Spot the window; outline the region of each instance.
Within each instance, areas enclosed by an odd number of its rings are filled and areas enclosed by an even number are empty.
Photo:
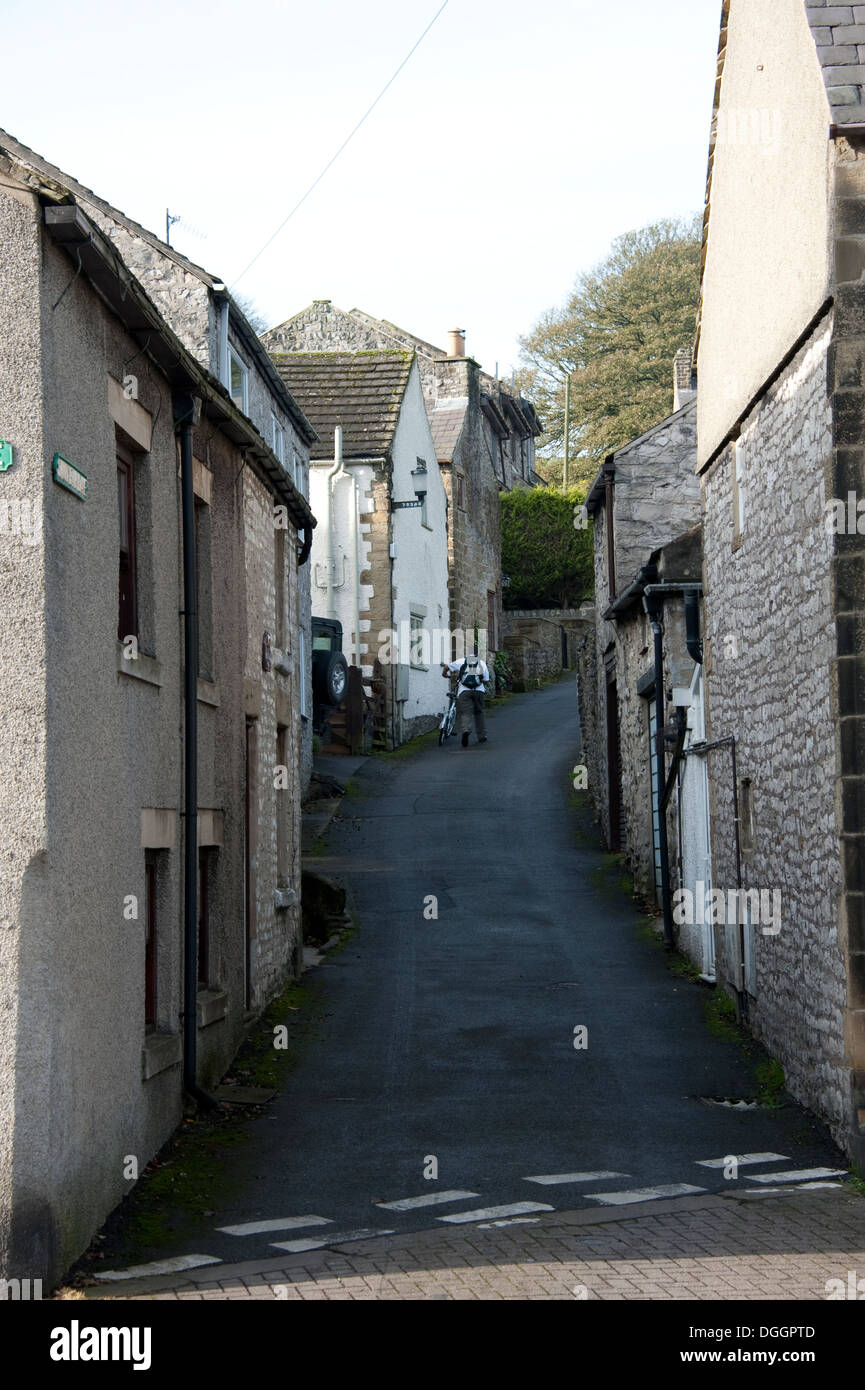
[[[281,781],[276,791],[277,845],[277,885],[284,889],[288,887],[289,871],[289,848],[288,819],[291,806],[291,796],[283,790]],[[288,768],[289,758],[289,732],[287,727],[280,725],[277,729],[276,752],[277,767]]]
[[[299,668],[298,672],[300,688],[300,713],[302,718],[309,718],[307,698],[306,643],[304,630],[301,628],[299,632]]]
[[[210,951],[209,928],[210,885],[210,873],[212,849],[200,847],[198,853],[198,987],[205,990],[210,984]]]
[[[745,524],[746,492],[744,477],[744,463],[742,451],[737,440],[733,445],[733,499],[734,521],[734,544],[743,537]]]
[[[431,529],[428,516],[428,492],[425,491],[421,503],[421,524]],[[416,455],[416,474],[427,474],[426,460]],[[427,477],[421,477],[417,479],[418,486],[423,485],[425,489],[427,485]]]
[[[230,382],[229,386],[230,394],[235,403],[244,413],[248,413],[248,369],[234,349],[229,345]]]
[[[275,641],[278,648],[284,651],[286,646],[286,563],[285,559],[286,547],[285,541],[286,533],[285,529],[280,527],[274,531],[275,602]]]
[[[306,495],[304,469],[297,451],[293,448],[292,453],[292,462],[291,475],[296,487],[304,496]]]
[[[214,672],[213,663],[212,582],[211,538],[211,517],[210,506],[196,497],[194,511],[194,532],[197,606],[198,614],[198,676],[212,681]]]
[[[154,1030],[157,1023],[157,904],[158,884],[157,861],[155,853],[148,850],[145,857],[145,983],[145,1030]]]
[[[429,648],[429,637],[425,630],[425,621],[424,616],[418,613],[410,612],[410,649],[409,654],[411,666],[418,669],[428,669],[430,653]]]
[[[740,817],[741,849],[743,854],[749,854],[754,848],[755,842],[753,793],[752,782],[750,778],[743,778],[740,783]]]
[[[272,439],[272,447],[274,452],[281,463],[285,466],[285,430],[274,415],[271,416]]]
[[[465,477],[461,474],[457,474],[456,481],[456,490],[457,494],[456,499],[457,506],[462,509],[466,508]]]
[[[129,636],[138,636],[138,620],[134,462],[133,455],[118,444],[116,457],[117,461],[119,547],[119,592],[118,637],[122,640]]]

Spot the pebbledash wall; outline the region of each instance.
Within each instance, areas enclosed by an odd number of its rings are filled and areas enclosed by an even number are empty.
[[[261,637],[274,629],[274,498],[258,471],[260,457],[277,462],[214,381],[206,381],[165,325],[142,331],[146,300],[93,228],[87,245],[106,286],[113,275],[119,287],[116,314],[46,232],[40,199],[9,164],[0,198],[0,299],[5,327],[0,346],[0,378],[5,384],[2,432],[14,445],[13,465],[4,478],[0,539],[0,667],[4,767],[0,803],[6,829],[0,881],[0,1273],[55,1280],[131,1186],[127,1157],[144,1166],[180,1120],[182,944],[182,652],[178,456],[171,387],[147,349],[161,335],[184,383],[201,378],[210,402],[193,439],[195,488],[213,583],[202,603],[203,669],[199,683],[199,845],[214,859],[210,890],[210,951],[198,1004],[199,1079],[207,1085],[224,1071],[250,1017],[293,971],[299,944],[298,910],[290,892],[280,894],[273,772],[278,720],[296,729],[297,689],[277,672],[262,670]],[[118,640],[117,439],[137,450],[135,491],[139,525],[140,653],[130,660]],[[244,961],[244,707],[258,688],[261,735],[257,780],[256,904],[249,984]],[[157,978],[155,1028],[145,1030],[146,859],[156,870]],[[60,453],[88,474],[87,498],[82,500],[51,478],[53,454]],[[296,603],[294,525],[286,532],[289,597]],[[138,360],[138,399],[123,397],[124,367]],[[282,858],[287,880],[300,881],[297,853]],[[282,794],[296,804],[298,763],[290,757],[294,780]],[[20,525],[22,504],[35,524],[26,534]]]
[[[725,949],[723,927],[715,933],[720,977],[741,993],[750,1026],[781,1061],[792,1093],[823,1115],[840,1138],[849,1122],[849,1083],[844,1043],[845,967],[839,936],[839,899],[842,884],[840,826],[836,810],[837,697],[833,669],[835,650],[831,574],[834,538],[825,528],[826,477],[832,475],[832,404],[827,392],[827,355],[834,330],[831,311],[823,317],[788,367],[744,420],[739,438],[726,446],[704,476],[705,666],[709,742],[735,735],[741,808],[744,886],[781,891],[781,930],[774,936],[750,926],[753,968],[743,972]],[[711,755],[710,770],[714,887],[736,887],[730,754],[720,749]],[[734,533],[736,456],[745,501],[742,535]]]

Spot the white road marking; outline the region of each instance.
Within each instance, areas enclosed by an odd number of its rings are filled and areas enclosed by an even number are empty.
[[[457,1224],[525,1214],[542,1211],[554,1211],[555,1207],[545,1204],[526,1202],[520,1202],[511,1204],[478,1209],[471,1211],[453,1214],[436,1218],[440,1221]]]
[[[607,1180],[630,1177],[630,1174],[608,1171],[597,1171],[595,1172],[582,1172],[566,1174],[557,1174],[543,1175],[524,1177],[524,1181],[545,1185],[549,1185],[591,1182],[599,1180]]]
[[[332,1220],[313,1215],[252,1222],[215,1229],[221,1232],[234,1236],[243,1236],[313,1226],[332,1224]]]
[[[761,1183],[772,1184],[778,1182],[804,1182],[810,1180],[829,1178],[846,1176],[848,1170],[843,1170],[817,1167],[809,1169],[791,1170],[781,1172],[749,1175],[751,1181]]]
[[[763,1197],[781,1195],[791,1195],[805,1190],[822,1189],[840,1190],[842,1186],[841,1182],[821,1181],[813,1181],[799,1184],[794,1186],[749,1188],[743,1190],[746,1194],[759,1195]],[[738,1189],[741,1193],[743,1189]]]
[[[538,1224],[539,1218],[529,1217],[517,1217],[497,1221],[479,1224],[477,1229],[490,1229],[500,1227],[505,1227],[520,1224]]]
[[[670,1185],[600,1193],[585,1193],[587,1199],[613,1205],[623,1205],[663,1198],[669,1198],[686,1195],[703,1194],[707,1189],[687,1184]]]
[[[776,1161],[789,1161],[789,1156],[769,1152],[771,1153],[757,1153],[738,1155],[730,1155],[716,1159],[695,1161],[700,1166],[715,1169],[719,1169],[725,1167],[731,1157],[735,1158],[738,1165],[746,1165]]]
[[[361,1229],[339,1233],[331,1233],[324,1239],[309,1238],[283,1242],[270,1242],[273,1247],[294,1253],[317,1249],[365,1239],[396,1234],[395,1230],[389,1229]]]
[[[423,1195],[416,1197],[389,1202],[377,1202],[373,1204],[380,1208],[395,1211],[407,1211],[431,1205],[441,1204],[468,1198],[475,1198],[481,1195],[475,1192],[456,1190],[451,1190]]]
[[[173,1273],[208,1265],[224,1263],[221,1258],[213,1256],[193,1255],[172,1257],[166,1260],[153,1262],[120,1270],[101,1271],[93,1276],[98,1280],[114,1281]]]

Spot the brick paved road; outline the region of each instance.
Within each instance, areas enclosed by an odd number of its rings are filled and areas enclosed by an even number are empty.
[[[304,1254],[219,1267],[217,1279],[208,1267],[179,1276],[137,1281],[109,1292],[104,1286],[88,1289],[88,1297],[133,1300],[501,1300],[755,1300],[826,1300],[828,1280],[838,1279],[847,1286],[850,1270],[865,1279],[865,1199],[845,1188],[746,1198],[742,1193],[655,1201],[622,1211],[550,1213],[525,1224],[432,1230],[347,1244]]]

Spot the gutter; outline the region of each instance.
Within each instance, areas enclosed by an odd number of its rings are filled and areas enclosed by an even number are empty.
[[[317,525],[307,499],[296,488],[282,464],[248,418],[236,406],[223,384],[192,357],[124,262],[118,251],[76,203],[46,205],[44,215],[45,228],[51,240],[69,255],[78,273],[84,276],[177,393],[197,395],[202,401],[202,417],[211,418],[229,439],[247,448],[255,473],[285,506],[299,530]]]

